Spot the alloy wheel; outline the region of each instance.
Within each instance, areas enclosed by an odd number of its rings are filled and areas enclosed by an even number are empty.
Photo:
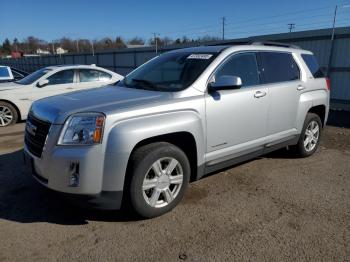
[[[12,121],[13,119],[13,115],[11,110],[7,106],[1,105],[0,106],[0,126],[4,127],[5,126],[9,125]]]
[[[143,182],[142,188],[143,192],[143,196],[146,203],[152,207],[157,208],[165,207],[175,199],[179,193],[183,182],[183,169],[180,163],[175,158],[169,157],[159,159],[154,162],[145,175]]]
[[[303,142],[305,150],[308,152],[313,151],[316,146],[319,138],[320,130],[319,124],[315,121],[313,119],[308,125],[305,131],[304,142]]]

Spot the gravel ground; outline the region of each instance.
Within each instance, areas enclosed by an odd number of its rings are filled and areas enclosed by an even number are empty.
[[[140,220],[130,215],[120,212],[101,212],[81,210],[70,206],[55,194],[39,186],[22,167],[22,144],[24,123],[0,130],[0,261],[128,261],[149,260],[166,261],[300,261],[350,261],[350,129],[332,126],[326,126],[321,146],[314,156],[304,159],[295,159],[284,150],[279,151],[202,179],[191,184],[185,198],[175,210],[161,217],[150,220]],[[333,112],[328,123],[338,126],[349,126],[350,114]]]

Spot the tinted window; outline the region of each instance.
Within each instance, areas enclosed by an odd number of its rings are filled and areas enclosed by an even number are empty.
[[[99,71],[95,70],[85,69],[80,69],[79,72],[79,76],[80,82],[88,82],[99,81]]]
[[[301,55],[303,59],[308,67],[310,71],[314,77],[315,78],[321,78],[325,77],[325,76],[318,63],[314,55],[304,54]]]
[[[20,74],[12,70],[12,75],[13,73],[14,78],[18,78],[19,79],[24,77]]]
[[[112,77],[111,75],[105,72],[99,71],[99,81],[107,81],[111,79]]]
[[[36,81],[47,73],[51,71],[52,70],[44,68],[39,70],[38,70],[22,79],[18,81],[15,82],[20,84],[24,85],[28,85],[31,84]]]
[[[0,67],[0,78],[10,78],[10,73],[8,69],[8,67]]]
[[[49,81],[49,85],[66,84],[73,83],[74,74],[74,70],[64,70],[56,73],[47,78]]]
[[[267,52],[262,52],[260,53],[262,72],[262,83],[272,83],[290,81],[300,79],[300,72],[298,67],[294,59],[291,54],[287,53]]]
[[[171,91],[177,91],[182,90],[190,86],[194,82],[213,60],[217,54],[211,53],[196,53],[182,51],[163,54],[133,71],[117,85],[133,88],[138,88],[150,90]]]
[[[242,87],[257,85],[259,84],[259,78],[257,62],[255,53],[244,53],[242,54],[238,54],[233,56],[227,60],[224,64],[220,66],[215,75],[216,79],[221,76],[226,75],[237,76],[241,78],[242,82]]]

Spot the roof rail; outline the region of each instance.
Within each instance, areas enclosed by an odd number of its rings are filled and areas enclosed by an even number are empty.
[[[299,46],[291,44],[277,42],[269,41],[252,41],[248,44],[253,45],[258,45],[271,46],[284,47],[289,48],[302,49]]]

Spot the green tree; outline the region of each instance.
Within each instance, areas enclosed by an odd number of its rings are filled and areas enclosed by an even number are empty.
[[[123,38],[119,36],[117,37],[116,37],[114,45],[115,45],[115,48],[125,48],[126,46],[126,45],[123,39],[121,39]]]
[[[3,52],[8,55],[11,54],[12,48],[11,44],[9,40],[9,39],[6,38],[3,43],[2,48]]]
[[[131,39],[128,41],[128,44],[133,45],[144,45],[145,43],[145,42],[142,38],[138,37],[135,37]]]

